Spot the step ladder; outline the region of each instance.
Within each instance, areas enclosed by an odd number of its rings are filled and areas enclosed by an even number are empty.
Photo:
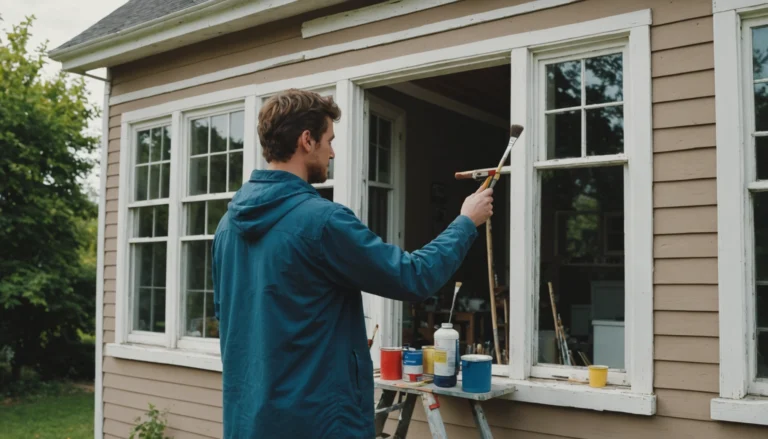
[[[490,393],[468,393],[461,390],[460,383],[456,387],[448,388],[442,388],[430,383],[409,383],[402,381],[386,381],[375,377],[373,385],[383,391],[374,412],[375,438],[387,438],[402,439],[406,438],[415,405],[417,398],[421,399],[431,434],[433,439],[447,439],[446,429],[440,411],[439,395],[451,396],[468,400],[481,439],[492,439],[491,431],[481,405],[483,401],[511,394],[516,389],[510,384],[493,384]],[[384,427],[389,414],[395,411],[401,411],[394,436],[384,433]],[[394,403],[397,396],[399,401]]]

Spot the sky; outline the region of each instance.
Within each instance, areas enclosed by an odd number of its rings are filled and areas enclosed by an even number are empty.
[[[35,19],[30,30],[31,38],[28,50],[32,51],[48,39],[47,50],[53,50],[77,35],[128,1],[129,0],[0,0],[0,35],[4,37],[6,32],[29,16],[34,15]],[[90,100],[101,108],[103,103],[104,82],[86,77],[86,82],[90,95]],[[99,170],[95,169],[85,182],[90,191],[97,193],[99,189]],[[102,123],[100,118],[92,121],[88,130],[90,134],[101,135]],[[61,64],[49,59],[44,72],[53,75],[61,69]],[[102,78],[106,76],[106,69],[96,69],[88,73]],[[96,155],[97,160],[101,154],[99,150]]]

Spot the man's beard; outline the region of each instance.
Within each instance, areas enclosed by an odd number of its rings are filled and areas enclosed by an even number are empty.
[[[321,163],[311,163],[307,164],[307,168],[308,184],[317,184],[324,183],[327,179],[327,167],[323,167]]]

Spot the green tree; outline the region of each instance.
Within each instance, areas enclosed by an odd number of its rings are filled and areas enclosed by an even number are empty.
[[[98,116],[98,109],[88,103],[88,93],[83,79],[72,80],[63,71],[50,78],[44,74],[46,45],[42,45],[32,52],[27,51],[34,17],[30,17],[0,36],[0,345],[10,346],[15,353],[12,363],[14,377],[18,379],[22,366],[28,366],[49,371],[55,352],[65,351],[61,346],[77,339],[77,330],[93,331],[95,273],[94,222],[96,207],[87,197],[81,183],[94,165],[89,156],[98,147],[98,138],[85,134],[89,121]]]

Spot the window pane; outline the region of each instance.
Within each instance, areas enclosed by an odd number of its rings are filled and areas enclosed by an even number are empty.
[[[161,160],[170,160],[171,138],[170,127],[162,127],[162,151],[163,149]]]
[[[369,189],[368,212],[368,223],[371,230],[385,241],[389,240],[387,231],[388,229],[388,198],[389,190],[387,189],[371,187]]]
[[[333,188],[324,188],[318,190],[319,195],[324,198],[328,200],[333,201]]]
[[[205,281],[206,289],[209,293],[213,291],[212,270],[211,254],[212,250],[212,241],[205,241],[206,263],[206,270]]]
[[[569,61],[561,63],[548,65],[546,68],[547,79],[546,96],[547,110],[573,107],[581,105],[581,61]]]
[[[766,328],[768,331],[768,283],[756,285],[756,323],[758,328]]]
[[[150,162],[156,162],[161,160],[162,150],[162,128],[155,128],[151,130]]]
[[[331,180],[334,178],[334,159],[331,159],[329,163],[328,174],[328,179]]]
[[[763,180],[768,179],[768,137],[759,136],[755,138],[756,169],[757,179]]]
[[[133,235],[135,237],[153,237],[153,207],[141,207],[135,210],[136,217],[135,218],[136,228]]]
[[[768,131],[768,83],[763,83],[759,84],[755,84],[754,89],[755,123],[755,127],[756,131]]]
[[[169,198],[170,171],[170,163],[165,163],[161,165],[161,189],[160,198]]]
[[[187,204],[187,236],[201,235],[205,235],[205,208],[206,202],[196,202]]]
[[[383,119],[379,119],[379,135],[378,146],[383,148],[390,149],[392,140],[392,125],[390,121]]]
[[[211,118],[211,139],[210,141],[211,145],[210,152],[219,152],[226,151],[227,147],[228,128],[228,115],[220,115]]]
[[[155,206],[155,227],[154,236],[159,237],[163,236],[167,236],[168,230],[168,205]]]
[[[230,140],[229,149],[232,150],[243,149],[244,139],[244,111],[238,111],[230,115],[230,134],[229,132]]]
[[[368,175],[368,179],[372,181],[376,181],[376,177],[377,159],[378,149],[374,143],[369,143],[369,159],[368,157],[369,164]]]
[[[768,378],[768,331],[765,332],[761,331],[757,333],[757,378]]]
[[[204,336],[207,338],[218,338],[218,322],[215,317],[215,312],[213,300],[213,294],[209,292],[205,296],[205,332]]]
[[[199,158],[194,158],[190,160],[189,195],[195,195],[204,194],[208,193],[207,187],[208,179],[208,157],[203,157]]]
[[[764,26],[752,28],[753,64],[753,76],[755,80],[766,78],[768,77],[768,27]]]
[[[210,189],[209,193],[219,193],[226,192],[227,174],[227,154],[218,154],[210,157]]]
[[[191,146],[190,150],[192,155],[204,154],[208,152],[208,118],[204,118],[192,121]]]
[[[185,254],[186,258],[186,271],[187,269],[186,286],[187,290],[202,290],[205,288],[206,266],[207,260],[206,241],[190,241],[185,243],[186,250]]]
[[[384,183],[391,183],[390,170],[391,154],[391,150],[383,149],[379,149],[379,159],[378,176],[377,181]]]
[[[148,184],[148,175],[149,167],[145,165],[136,168],[136,179],[135,183],[136,185],[135,200],[140,201],[147,200],[148,190],[147,186]]]
[[[624,128],[623,105],[586,110],[586,129],[587,155],[602,155],[623,153],[624,149]]]
[[[160,196],[160,173],[161,165],[150,165],[149,188],[148,199],[158,199]]]
[[[621,53],[585,59],[585,73],[586,105],[620,101],[623,99],[623,57]]]
[[[615,369],[624,369],[624,296],[623,217],[624,194],[623,166],[542,171],[539,271],[540,275],[538,324],[539,332],[537,363],[566,364],[559,351],[548,284],[552,284],[557,315],[565,332],[572,365],[585,366],[581,353],[593,364],[604,364]]]
[[[149,161],[150,147],[150,130],[143,131],[139,131],[137,134],[137,164],[146,163]]]
[[[753,201],[754,240],[755,242],[755,277],[757,281],[768,281],[768,192],[758,192],[752,193]]]
[[[547,158],[550,159],[576,157],[581,157],[581,111],[571,111],[563,113],[552,114],[546,115],[547,125]]]
[[[378,143],[378,117],[372,114],[369,119],[369,141],[372,143]]]
[[[135,244],[133,248],[135,257],[134,262],[135,279],[134,292],[135,308],[134,325],[135,329],[157,332],[164,332],[165,306],[165,277],[166,255],[166,243],[148,243],[146,244]]]
[[[211,235],[214,234],[219,223],[224,214],[226,213],[229,200],[218,200],[214,201],[208,201],[208,211],[207,234]]]
[[[228,190],[232,192],[236,191],[242,186],[243,178],[243,152],[237,152],[229,154],[229,186]]]
[[[188,291],[187,296],[186,319],[186,336],[197,337],[202,337],[203,333],[203,327],[204,299],[205,293],[202,291]]]

